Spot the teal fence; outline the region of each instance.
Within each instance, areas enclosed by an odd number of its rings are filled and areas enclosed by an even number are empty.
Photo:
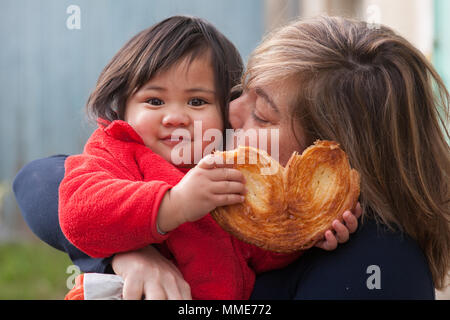
[[[450,89],[450,0],[434,0],[435,24],[435,46],[434,50],[433,61],[440,74],[446,83],[447,88]]]

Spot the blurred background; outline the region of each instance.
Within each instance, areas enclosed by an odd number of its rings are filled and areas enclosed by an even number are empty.
[[[179,14],[199,16],[212,22],[236,45],[245,61],[265,33],[296,18],[324,14],[347,16],[390,26],[413,43],[432,61],[448,86],[450,86],[450,0],[189,0],[0,0],[0,204],[0,299],[62,299],[67,291],[66,281],[71,274],[65,272],[72,263],[64,254],[40,242],[30,231],[23,220],[11,189],[12,181],[19,170],[30,161],[52,155],[80,153],[86,140],[95,128],[87,122],[84,112],[84,105],[102,69],[122,45],[137,32],[171,15]],[[438,298],[450,298],[450,293],[438,293]]]

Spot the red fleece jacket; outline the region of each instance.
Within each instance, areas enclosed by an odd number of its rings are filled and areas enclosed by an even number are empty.
[[[164,255],[175,263],[191,287],[191,292],[194,299],[248,299],[252,291],[256,273],[283,267],[297,259],[300,253],[286,255],[266,251],[238,240],[219,227],[209,214],[196,222],[184,224],[165,235],[159,234],[156,228],[156,219],[160,203],[166,191],[180,181],[185,173],[181,171],[145,146],[141,138],[127,122],[115,121],[106,126],[100,126],[92,135],[85,146],[83,154],[69,157],[65,162],[66,172],[59,190],[59,216],[61,227],[66,237],[78,248],[93,257],[107,257],[119,252],[135,250],[151,244],[160,243],[159,248]]]

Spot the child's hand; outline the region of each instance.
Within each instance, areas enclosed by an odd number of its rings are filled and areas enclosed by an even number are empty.
[[[243,175],[240,171],[221,165],[218,168],[213,161],[213,155],[209,155],[202,159],[195,168],[189,171],[186,175],[177,185],[167,192],[161,204],[158,216],[158,226],[161,231],[166,232],[174,229],[183,223],[188,222],[192,222],[198,220],[217,207],[222,206],[240,203],[244,202],[245,188],[245,179]]]
[[[354,211],[348,211],[344,212],[343,217],[345,225],[338,220],[333,221],[332,225],[335,235],[332,230],[328,230],[325,232],[324,239],[318,242],[315,246],[323,249],[329,251],[333,250],[337,248],[338,243],[346,243],[349,239],[349,235],[355,232],[358,226],[358,219],[362,213],[362,209],[359,202],[358,202]]]

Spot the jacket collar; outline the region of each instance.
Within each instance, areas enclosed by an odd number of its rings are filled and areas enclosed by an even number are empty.
[[[142,139],[139,135],[127,122],[120,120],[109,121],[99,118],[97,121],[99,128],[101,129],[108,135],[115,139],[126,142],[135,142],[139,144],[144,145],[144,143]]]
[[[109,121],[101,118],[97,119],[98,127],[104,131],[108,135],[115,139],[126,142],[134,142],[145,146],[144,142],[137,132],[126,122],[122,120]],[[186,173],[192,168],[177,167],[178,170],[184,173]]]

